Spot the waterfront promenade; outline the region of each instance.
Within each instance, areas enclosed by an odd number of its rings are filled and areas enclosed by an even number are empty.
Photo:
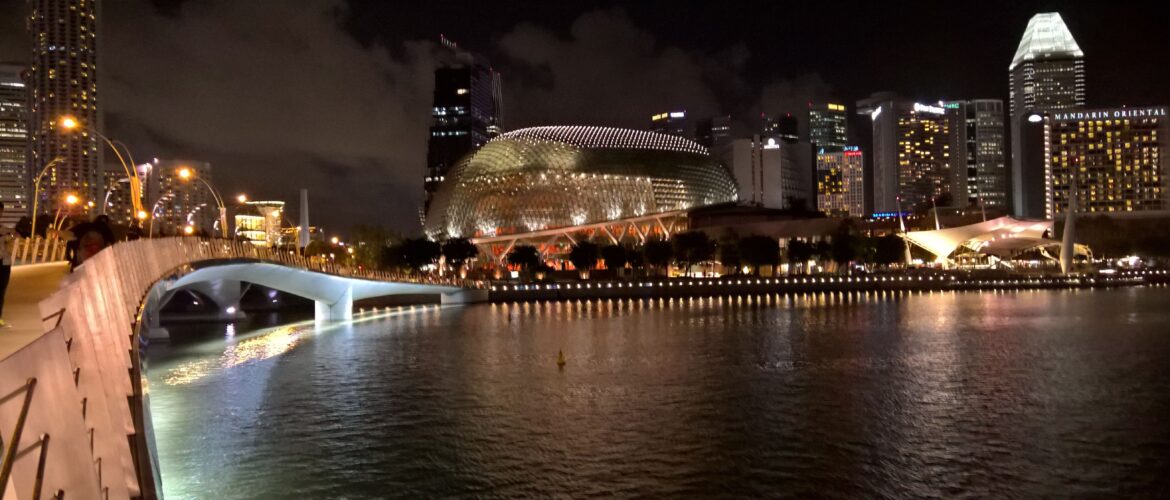
[[[893,274],[850,276],[821,274],[779,277],[727,276],[720,278],[651,278],[628,281],[591,281],[528,283],[495,283],[488,289],[491,302],[558,300],[580,300],[614,298],[646,298],[733,295],[845,292],[953,291],[1049,289],[1101,288],[1165,283],[1170,277],[1165,269],[1108,275],[1104,274],[1078,275],[975,277],[946,272],[931,274]]]

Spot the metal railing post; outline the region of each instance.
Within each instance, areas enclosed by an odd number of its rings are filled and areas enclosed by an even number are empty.
[[[0,485],[7,485],[16,458],[16,454],[19,447],[24,426],[32,401],[36,385],[37,379],[34,377],[27,380],[24,388],[25,392],[25,397],[13,431],[12,437],[5,451],[2,464],[0,464]]]

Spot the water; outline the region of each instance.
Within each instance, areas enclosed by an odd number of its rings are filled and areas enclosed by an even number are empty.
[[[150,396],[166,498],[545,497],[549,496],[754,497],[1167,497],[1170,488],[1170,287],[1088,291],[825,295],[426,307],[369,315],[347,324],[314,329],[311,324],[244,333],[214,326],[209,338],[151,350]],[[561,348],[569,361],[562,372],[554,363]]]

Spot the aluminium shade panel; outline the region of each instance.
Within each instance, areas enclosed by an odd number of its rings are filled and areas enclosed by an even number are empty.
[[[710,157],[705,148],[688,139],[650,132],[603,127],[572,126],[564,127],[537,127],[505,133],[460,161],[439,190],[426,222],[426,233],[436,239],[511,234],[589,224],[736,201],[736,183],[727,169]]]

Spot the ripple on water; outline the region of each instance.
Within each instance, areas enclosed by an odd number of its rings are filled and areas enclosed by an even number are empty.
[[[322,329],[296,325],[237,336],[225,344],[181,344],[151,353],[151,404],[167,498],[468,497],[705,497],[709,496],[912,497],[1156,496],[1170,490],[1164,471],[1170,470],[1170,331],[1169,288],[1113,291],[780,297],[678,301],[599,301],[414,309]],[[570,363],[561,371],[552,362],[563,349]]]

